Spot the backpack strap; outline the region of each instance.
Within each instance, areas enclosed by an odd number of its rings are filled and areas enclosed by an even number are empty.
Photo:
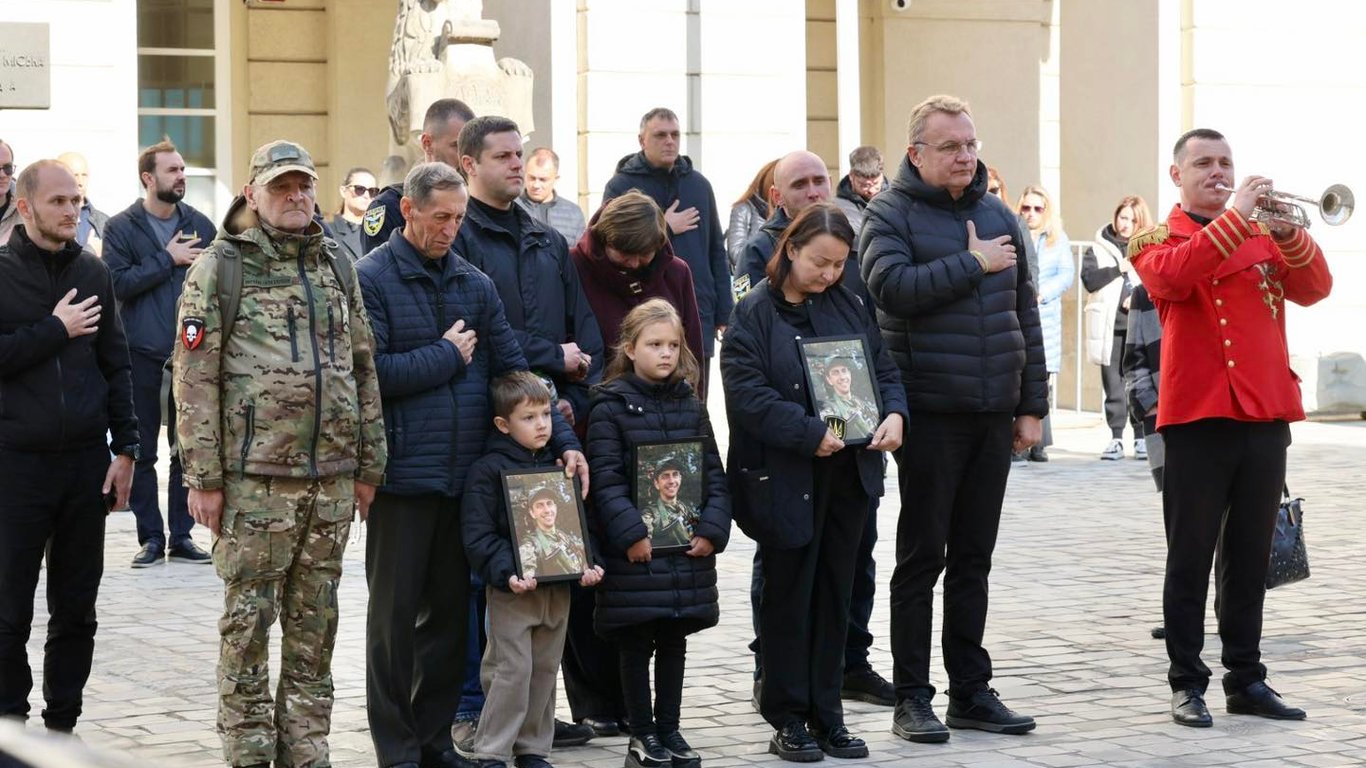
[[[217,293],[222,329],[222,339],[220,348],[226,348],[227,342],[232,332],[239,307],[243,282],[243,266],[240,251],[229,241],[223,240],[218,250],[217,271]]]

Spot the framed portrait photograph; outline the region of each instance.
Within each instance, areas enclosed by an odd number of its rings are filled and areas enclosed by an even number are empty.
[[[881,420],[881,403],[867,343],[861,335],[802,339],[800,347],[813,410],[846,445],[863,445],[870,442]]]
[[[517,573],[520,578],[536,578],[539,583],[578,580],[590,563],[585,541],[586,521],[576,478],[566,477],[562,468],[506,470],[502,473],[503,490],[513,542],[513,549]]]
[[[701,438],[644,442],[634,446],[632,499],[649,531],[653,556],[685,552],[690,548],[703,501],[704,477],[704,442]]]

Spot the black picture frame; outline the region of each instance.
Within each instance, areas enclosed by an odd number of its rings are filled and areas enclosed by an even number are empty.
[[[678,554],[689,550],[703,503],[706,485],[705,446],[704,438],[698,437],[639,442],[632,450],[631,479],[632,502],[640,513],[650,535],[652,556]],[[671,486],[668,480],[661,477],[661,473],[677,473],[675,499],[685,511],[681,519],[670,512],[670,524],[662,528],[656,526],[659,515],[656,509]]]
[[[860,335],[801,338],[799,345],[812,413],[822,418],[834,433],[843,440],[847,447],[869,444],[882,418],[882,403],[877,385],[874,364],[866,338]],[[841,398],[835,388],[839,382],[830,382],[829,373],[842,362],[849,375],[849,394]]]
[[[586,542],[587,522],[577,477],[566,477],[563,468],[507,469],[501,473],[505,507],[507,512],[516,572],[519,578],[534,576],[539,584],[563,581],[578,581],[591,564]],[[533,503],[543,494],[554,498],[556,514],[552,530],[560,532],[557,536],[559,548],[543,554],[537,551],[538,541],[532,536],[539,526],[532,510]],[[536,554],[536,563],[529,563],[524,551],[526,545]],[[555,558],[552,564],[543,560],[546,555]],[[574,514],[564,515],[566,509],[572,509]]]

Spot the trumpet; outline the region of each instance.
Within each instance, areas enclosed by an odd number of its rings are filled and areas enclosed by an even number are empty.
[[[1316,207],[1325,223],[1331,226],[1341,225],[1350,218],[1354,210],[1354,194],[1346,185],[1335,184],[1328,187],[1317,200],[1285,192],[1273,190],[1264,194],[1259,198],[1250,219],[1266,223],[1278,222],[1305,229],[1309,228],[1311,222],[1304,208],[1305,204]],[[1220,184],[1215,187],[1221,191],[1236,193],[1236,189]]]

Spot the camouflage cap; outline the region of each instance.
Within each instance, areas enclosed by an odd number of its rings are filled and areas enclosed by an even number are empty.
[[[533,504],[538,500],[542,498],[548,498],[557,504],[560,502],[560,496],[549,486],[540,486],[533,491],[527,504]]]
[[[687,471],[686,465],[678,458],[671,456],[659,462],[655,468],[656,477],[669,470],[673,470],[682,474]]]
[[[314,179],[318,178],[311,156],[298,144],[283,140],[277,140],[263,145],[253,153],[250,164],[248,184],[265,184],[285,173],[293,171],[303,172]]]

